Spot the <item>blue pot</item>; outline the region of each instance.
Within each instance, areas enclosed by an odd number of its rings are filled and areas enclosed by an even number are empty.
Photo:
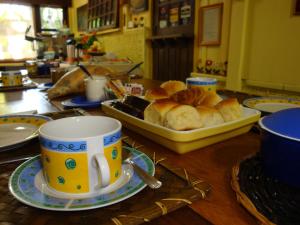
[[[264,117],[260,119],[259,124],[262,129],[262,138],[261,149],[263,166],[266,174],[275,178],[291,186],[300,187],[300,108],[293,108],[280,111]]]

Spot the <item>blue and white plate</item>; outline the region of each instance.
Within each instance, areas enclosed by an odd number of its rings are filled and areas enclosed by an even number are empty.
[[[100,190],[96,195],[77,198],[66,195],[50,190],[44,180],[42,173],[42,167],[39,155],[21,164],[12,174],[9,181],[9,189],[13,196],[25,204],[38,208],[57,211],[75,211],[91,209],[103,207],[120,202],[136,194],[146,187],[146,185],[133,171],[131,165],[123,164],[122,169],[122,176],[113,184]],[[135,149],[129,148],[133,154],[133,161],[149,174],[154,176],[155,168],[153,163],[149,157],[143,153]]]
[[[38,135],[37,131],[40,126],[50,120],[53,120],[49,117],[38,115],[4,115],[0,117],[0,152],[17,148],[23,145],[30,140],[37,137]]]
[[[295,108],[300,107],[300,100],[295,99],[291,98],[279,97],[258,97],[256,98],[250,98],[243,101],[243,105],[250,108],[256,109],[262,112],[267,113],[273,113],[282,110],[290,108]]]
[[[88,101],[86,97],[84,96],[78,96],[61,102],[61,103],[64,107],[73,108],[79,107],[82,108],[92,108],[100,106],[101,102],[99,101]]]

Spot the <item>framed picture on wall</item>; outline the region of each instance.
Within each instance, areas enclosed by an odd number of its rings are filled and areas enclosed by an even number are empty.
[[[215,4],[202,7],[200,7],[199,16],[199,45],[205,46],[214,45],[220,45],[221,41],[222,22],[223,8],[223,3],[219,3],[221,4]]]
[[[293,0],[292,11],[292,15],[300,16],[300,0]]]
[[[82,32],[87,31],[87,27],[88,23],[87,18],[88,20],[88,5],[86,4],[82,6],[77,8],[77,28],[79,32]]]

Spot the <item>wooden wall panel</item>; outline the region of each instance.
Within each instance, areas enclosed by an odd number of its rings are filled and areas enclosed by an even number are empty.
[[[189,77],[193,69],[193,38],[178,38],[174,39],[170,38],[171,39],[164,39],[154,40],[152,45],[153,49],[153,78],[159,80],[180,80],[185,81],[186,78]]]

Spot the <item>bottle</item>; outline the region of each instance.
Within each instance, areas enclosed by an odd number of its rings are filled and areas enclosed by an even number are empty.
[[[191,5],[187,2],[189,1],[185,1],[181,7],[180,11],[180,15],[181,23],[182,25],[186,25],[190,23],[191,15]]]
[[[145,23],[144,18],[142,15],[139,19],[139,27],[144,27],[144,21]]]
[[[58,51],[58,58],[60,62],[64,61],[65,57],[63,51],[63,50],[61,47]]]
[[[72,38],[70,38],[66,41],[67,49],[67,62],[71,64],[74,62],[75,58],[75,45],[76,41]]]
[[[128,4],[124,4],[123,7],[123,28],[124,28],[126,29],[130,20],[131,16],[130,13],[129,6]]]
[[[136,28],[138,27],[138,18],[136,17],[134,17],[134,22],[133,20],[134,28]]]
[[[178,26],[179,22],[179,4],[175,4],[171,6],[170,11],[170,25],[173,27]]]
[[[163,7],[160,7],[159,12],[159,28],[166,28],[168,25],[168,16],[167,9],[164,5]]]

